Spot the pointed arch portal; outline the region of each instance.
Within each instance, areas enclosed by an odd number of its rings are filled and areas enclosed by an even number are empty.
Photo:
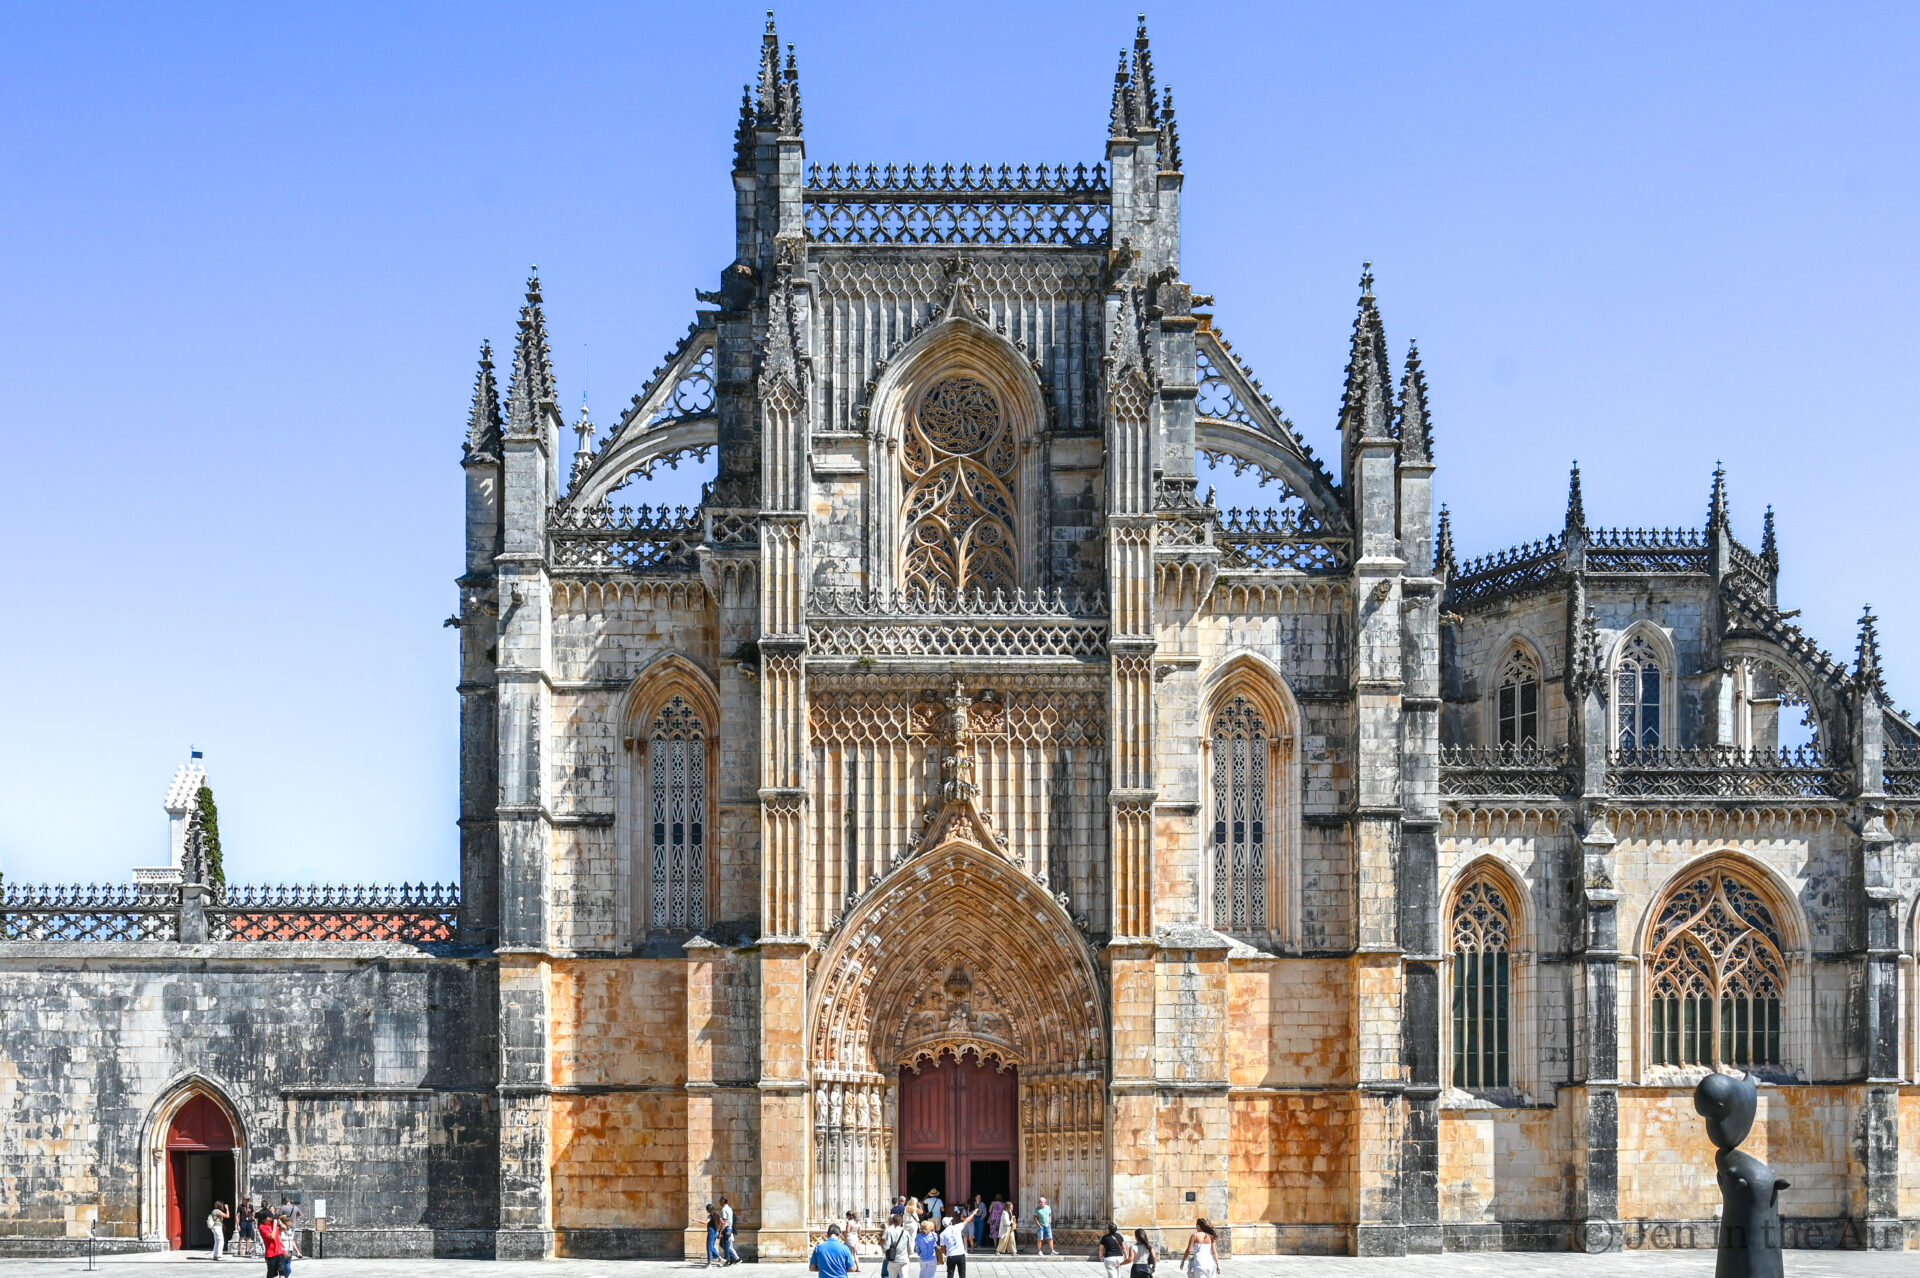
[[[1012,1192],[1022,1185],[1051,1199],[1061,1222],[1091,1222],[1105,1210],[1105,1100],[1107,1015],[1094,956],[1063,907],[1020,868],[982,848],[951,842],[903,863],[875,888],[839,929],[812,975],[809,1014],[815,1156],[813,1210],[817,1220],[883,1207],[903,1183],[916,1194],[934,1185],[949,1194]]]

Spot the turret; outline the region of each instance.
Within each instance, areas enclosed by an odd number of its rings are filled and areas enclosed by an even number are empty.
[[[1143,279],[1162,272],[1179,273],[1179,205],[1182,181],[1171,94],[1157,99],[1145,16],[1140,14],[1130,69],[1123,51],[1112,98],[1107,156],[1112,192],[1112,241],[1116,249],[1132,253]]]
[[[1410,344],[1403,375],[1395,429],[1400,441],[1400,458],[1397,474],[1397,502],[1402,554],[1408,560],[1407,575],[1418,577],[1435,575],[1428,530],[1433,522],[1432,485],[1433,465],[1431,420],[1428,407],[1427,389],[1416,343]]]
[[[1396,471],[1398,448],[1390,427],[1393,410],[1390,374],[1383,328],[1374,295],[1370,262],[1363,265],[1360,302],[1354,323],[1340,422],[1344,445],[1343,479],[1363,559],[1397,558]]]

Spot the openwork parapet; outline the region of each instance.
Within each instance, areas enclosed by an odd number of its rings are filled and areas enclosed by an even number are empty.
[[[1587,571],[1603,573],[1706,573],[1709,569],[1706,538],[1702,529],[1592,529],[1587,531]]]
[[[818,243],[867,244],[967,244],[1100,245],[1109,240],[1111,191],[1103,167],[956,166],[815,166],[803,191],[806,237]]]
[[[1920,797],[1920,747],[1887,747],[1885,751],[1883,789],[1888,795],[1899,797]]]
[[[555,569],[689,571],[696,566],[695,551],[705,537],[700,513],[683,506],[674,508],[641,506],[616,510],[605,503],[583,509],[556,507],[550,514],[551,561]]]
[[[1712,746],[1700,748],[1622,752],[1609,760],[1608,789],[1612,794],[1628,797],[1841,797],[1847,793],[1851,776],[1817,747],[1808,746],[1779,752]]]
[[[1447,598],[1449,604],[1460,604],[1514,594],[1556,581],[1564,571],[1565,557],[1562,536],[1555,535],[1465,562],[1452,577],[1448,587]]]
[[[1574,793],[1576,786],[1567,750],[1563,747],[1548,749],[1532,746],[1483,747],[1442,745],[1440,756],[1440,790],[1443,795],[1466,797],[1512,797],[1555,798]]]
[[[375,886],[293,885],[243,886],[222,889],[207,912],[210,939],[236,941],[390,941],[425,943],[453,941],[457,931],[460,890],[457,885],[400,884]]]
[[[1310,512],[1298,507],[1262,510],[1229,509],[1220,516],[1213,541],[1221,550],[1221,569],[1279,572],[1327,573],[1344,571],[1351,563],[1350,542],[1330,535],[1325,525]]]
[[[1103,595],[1070,593],[1052,591],[874,594],[856,591],[819,591],[809,598],[810,649],[817,656],[864,658],[985,657],[1097,658],[1104,653],[1108,626]]]
[[[0,894],[0,941],[170,941],[178,939],[178,892],[170,887],[157,891],[122,885],[7,885]]]

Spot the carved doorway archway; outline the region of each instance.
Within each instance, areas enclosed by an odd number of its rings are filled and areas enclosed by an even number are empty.
[[[1093,1223],[1106,1209],[1105,1091],[1107,1028],[1101,977],[1089,948],[1060,904],[1017,867],[988,850],[955,842],[908,860],[876,886],[830,940],[810,981],[810,1045],[813,1079],[813,1216],[821,1223],[852,1211],[880,1219],[895,1192],[923,1193],[934,1162],[943,1168],[938,1186],[950,1200],[1005,1177],[1005,1191],[1048,1196],[1059,1224]]]
[[[233,1126],[220,1106],[209,1095],[195,1094],[173,1117],[166,1133],[166,1234],[171,1250],[210,1248],[213,1237],[206,1221],[216,1202],[225,1204],[229,1212],[228,1233],[236,1217],[236,1150],[238,1145]]]

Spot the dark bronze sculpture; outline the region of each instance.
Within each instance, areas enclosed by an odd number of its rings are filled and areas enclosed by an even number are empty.
[[[1783,1278],[1782,1240],[1778,1201],[1779,1191],[1790,1187],[1790,1181],[1776,1178],[1772,1169],[1752,1155],[1740,1152],[1737,1147],[1750,1133],[1757,1109],[1757,1086],[1752,1077],[1714,1073],[1701,1080],[1695,1091],[1695,1110],[1706,1119],[1707,1132],[1716,1147],[1715,1165],[1723,1202],[1715,1278]]]

